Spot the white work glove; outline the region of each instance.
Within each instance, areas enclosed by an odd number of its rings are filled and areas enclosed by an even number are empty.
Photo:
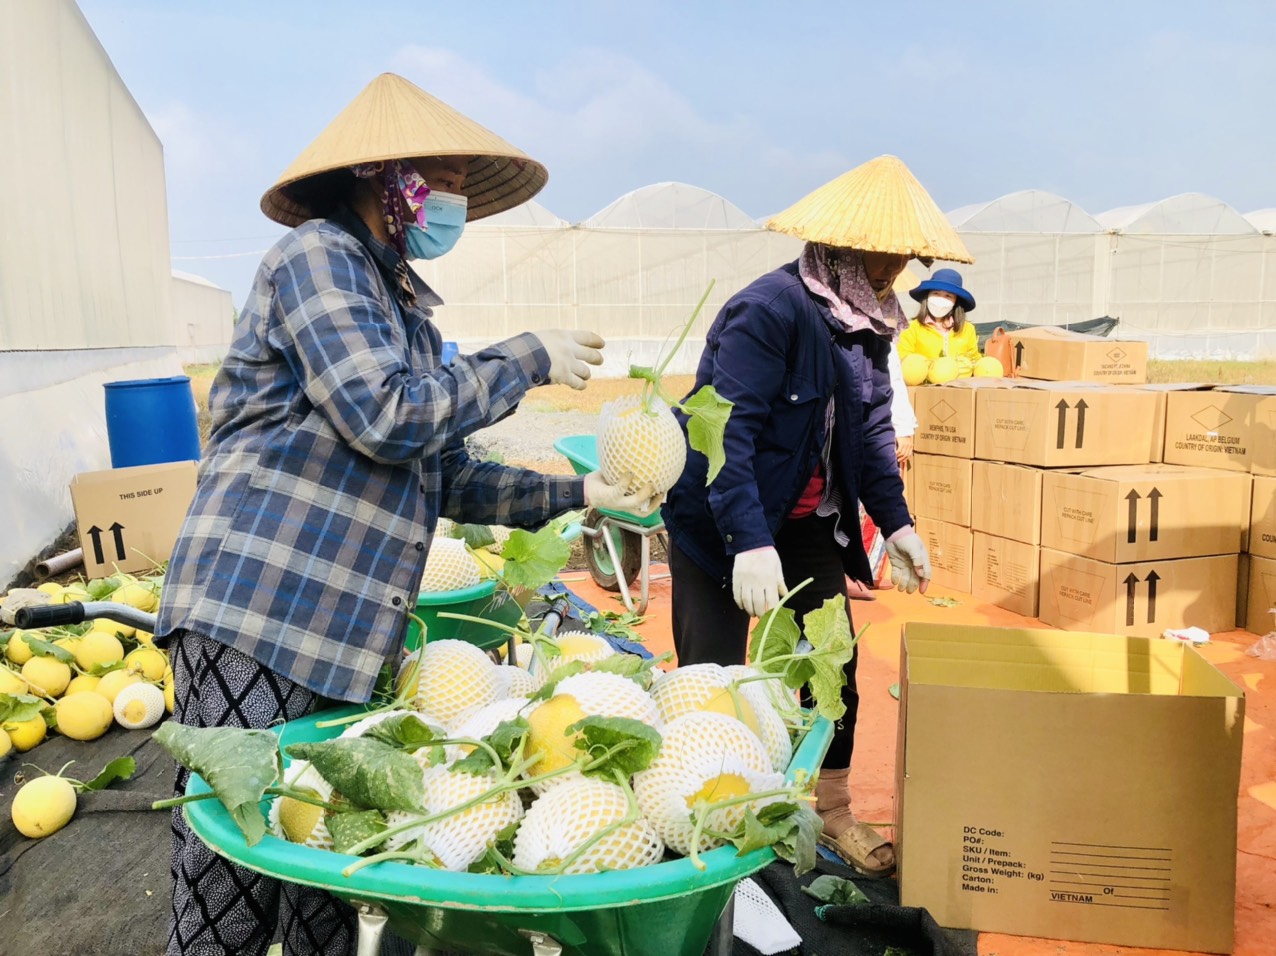
[[[919,590],[925,594],[932,574],[928,553],[922,540],[911,526],[906,526],[890,536],[884,544],[892,568],[891,581],[899,589],[908,593],[912,593]]]
[[[658,509],[664,500],[664,495],[655,493],[650,484],[645,484],[635,489],[633,493],[629,493],[622,487],[609,483],[599,470],[586,474],[584,482],[584,494],[587,507],[629,513],[642,518],[648,517]]]
[[[576,390],[584,389],[591,374],[589,365],[598,366],[602,364],[602,355],[599,350],[606,344],[597,333],[589,331],[559,330],[550,330],[536,333],[550,360],[549,381],[554,384],[564,384]]]
[[[733,599],[738,606],[753,617],[759,617],[772,608],[778,606],[780,599],[788,594],[783,577],[782,563],[775,547],[764,547],[739,553],[735,556],[732,577]]]

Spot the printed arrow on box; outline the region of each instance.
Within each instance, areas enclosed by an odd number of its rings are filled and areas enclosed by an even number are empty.
[[[103,564],[105,559],[103,553],[101,539],[102,529],[94,525],[88,529],[87,533],[93,544],[94,559],[96,564]]]
[[[1083,448],[1086,409],[1088,407],[1084,399],[1079,399],[1076,405],[1077,413],[1077,428],[1075,449],[1079,449]]]
[[[1136,542],[1137,538],[1137,504],[1141,497],[1138,492],[1132,489],[1126,496],[1129,503],[1128,512],[1127,543],[1132,544]]]
[[[1023,341],[1017,341],[1014,348],[1015,352],[1014,366],[1016,370],[1022,366],[1022,356],[1024,349]]]
[[[1149,572],[1146,580],[1148,584],[1148,612],[1147,623],[1152,624],[1156,622],[1156,602],[1157,584],[1160,577],[1154,570]]]
[[[117,521],[112,524],[109,529],[113,532],[114,541],[117,553],[117,559],[121,561],[125,560],[126,555],[122,532],[125,528]]]
[[[1154,486],[1147,496],[1151,502],[1150,532],[1149,536],[1149,540],[1154,542],[1158,540],[1159,530],[1159,500],[1164,495]]]
[[[1056,406],[1058,412],[1056,449],[1063,449],[1065,446],[1066,422],[1067,410],[1070,407],[1065,399],[1061,399]]]
[[[1123,582],[1126,584],[1127,593],[1126,626],[1129,627],[1134,625],[1135,604],[1136,591],[1139,579],[1132,571]]]

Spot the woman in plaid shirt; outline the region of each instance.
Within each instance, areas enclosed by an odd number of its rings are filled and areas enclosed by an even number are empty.
[[[156,633],[170,647],[176,690],[175,720],[194,726],[263,727],[304,716],[325,699],[367,702],[384,663],[400,655],[408,609],[413,608],[437,517],[516,526],[540,524],[565,510],[587,505],[649,514],[658,504],[649,493],[627,496],[599,476],[555,477],[469,458],[463,438],[511,413],[529,389],[551,382],[583,389],[604,341],[591,331],[528,332],[442,366],[442,339],[430,317],[442,300],[408,267],[408,259],[442,256],[454,245],[465,223],[515,206],[537,194],[548,178],[543,166],[401,78],[386,73],[373,82],[298,158],[261,200],[265,215],[292,228],[265,256],[210,396],[213,425],[195,496],[170,561]],[[224,862],[192,835],[175,809],[169,954],[265,954],[281,914],[285,953],[353,954],[355,911],[326,893],[278,882]],[[177,790],[183,793],[188,775],[179,768]]]

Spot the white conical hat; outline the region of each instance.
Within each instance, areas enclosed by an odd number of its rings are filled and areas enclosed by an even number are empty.
[[[882,156],[869,161],[822,186],[768,221],[767,228],[812,242],[865,251],[882,252],[968,263],[975,261],[950,223],[905,164],[895,156]]]
[[[261,209],[270,219],[292,227],[312,217],[312,210],[290,193],[289,187],[319,174],[360,164],[418,157],[472,156],[462,192],[467,196],[469,222],[510,209],[530,199],[544,187],[548,177],[546,169],[507,142],[398,75],[385,73],[375,79],[309,144],[262,197]]]

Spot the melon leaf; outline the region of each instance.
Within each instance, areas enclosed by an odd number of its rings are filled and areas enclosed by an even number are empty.
[[[412,756],[384,742],[366,737],[352,737],[315,742],[293,744],[286,749],[289,757],[310,761],[325,780],[352,802],[367,809],[419,811],[425,796],[421,768]]]
[[[553,581],[570,560],[572,547],[562,537],[558,530],[551,525],[534,533],[521,529],[514,529],[501,551],[505,562],[500,576],[507,587],[534,591]]]
[[[659,751],[662,741],[660,733],[641,721],[620,717],[587,716],[571,725],[565,731],[566,736],[577,734],[574,746],[588,754],[592,760],[606,759],[585,771],[588,776],[612,777],[617,769],[627,778],[646,769]]]
[[[279,738],[269,730],[222,727],[196,728],[166,720],[152,735],[153,739],[181,764],[202,777],[228,811],[250,847],[259,842],[266,830],[266,823],[259,805],[266,789],[276,785],[282,777],[282,761],[279,750]]]
[[[707,484],[712,484],[725,463],[724,435],[733,403],[719,395],[713,385],[705,385],[679,406],[688,416],[687,428],[689,445],[692,449],[705,455],[708,460]]]
[[[814,669],[808,685],[818,714],[834,721],[841,719],[846,708],[842,698],[842,689],[846,682],[845,667],[852,659],[857,638],[852,632],[843,597],[828,598],[821,607],[806,614],[803,621],[804,635],[814,649],[806,656]]]

